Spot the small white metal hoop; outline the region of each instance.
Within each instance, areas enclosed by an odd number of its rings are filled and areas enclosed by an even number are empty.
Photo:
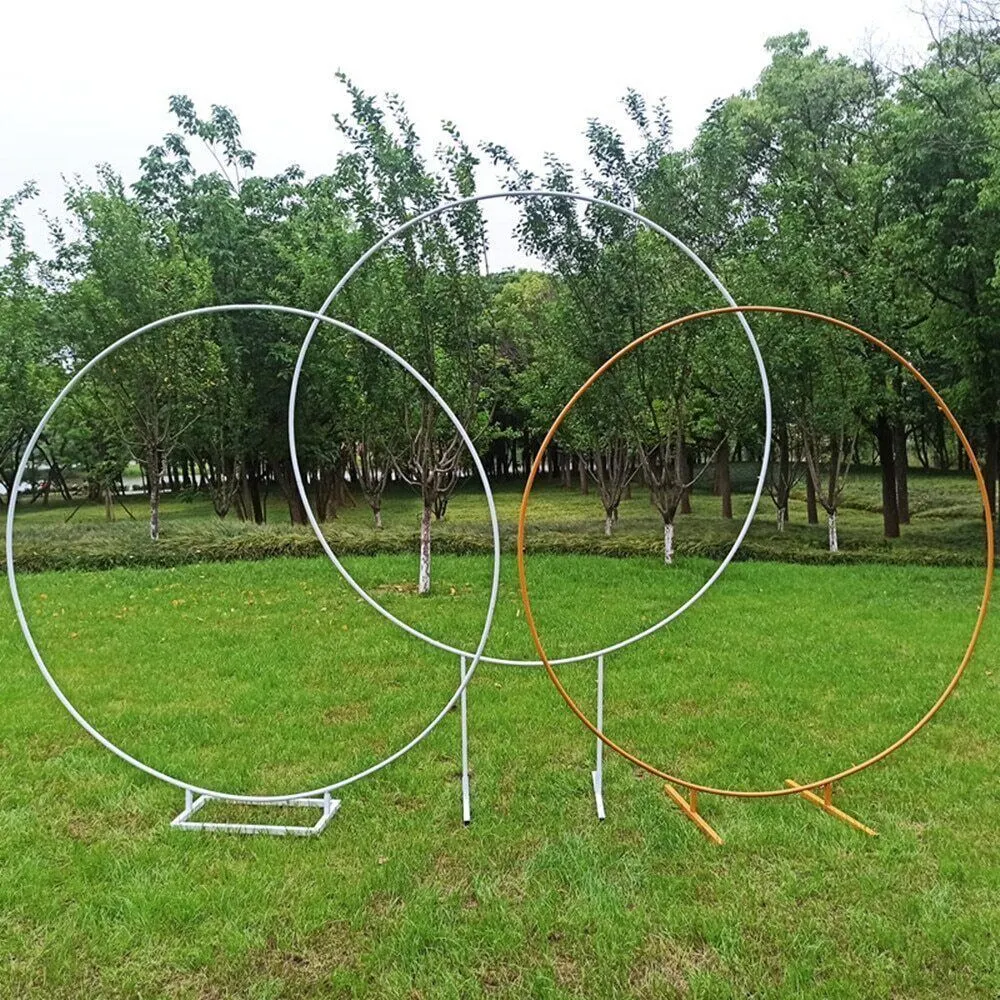
[[[737,304],[718,277],[698,255],[682,241],[663,227],[635,211],[599,198],[573,192],[549,190],[511,190],[470,196],[447,203],[413,217],[373,244],[347,271],[330,293],[318,311],[318,315],[323,315],[353,276],[380,249],[415,225],[441,214],[469,204],[495,199],[560,198],[601,206],[618,212],[663,236],[690,259],[708,278],[731,307]],[[759,475],[749,510],[733,544],[706,582],[684,603],[657,623],[625,639],[601,649],[549,661],[554,665],[582,662],[609,654],[648,637],[681,615],[704,595],[723,573],[737,553],[753,521],[764,489],[770,458],[772,426],[772,404],[768,377],[759,346],[743,313],[735,313],[748,340],[757,365],[763,390],[765,415],[764,448]],[[288,434],[293,475],[309,522],[323,550],[344,579],[363,600],[402,630],[434,647],[458,656],[473,657],[472,653],[450,645],[425,634],[399,619],[372,597],[358,584],[340,561],[323,535],[306,491],[298,460],[295,426],[295,407],[301,374],[306,354],[319,326],[318,320],[314,320],[304,340],[297,358],[290,389],[288,409]],[[541,667],[541,660],[521,660],[482,656],[482,662],[512,666]]]
[[[266,304],[235,304],[197,308],[159,319],[127,334],[104,349],[73,375],[48,408],[26,446],[11,489],[6,520],[5,545],[8,584],[21,630],[34,659],[46,682],[69,713],[92,737],[113,753],[138,769],[171,785],[211,798],[246,803],[286,803],[290,800],[319,797],[369,776],[401,757],[424,739],[441,721],[459,700],[480,662],[491,629],[499,588],[500,548],[499,526],[489,480],[470,437],[450,407],[423,375],[394,351],[376,338],[336,319],[294,307]],[[494,557],[491,589],[484,626],[478,645],[461,682],[446,704],[426,727],[402,747],[375,764],[352,776],[308,791],[275,795],[256,795],[220,792],[181,780],[142,762],[114,744],[86,720],[61,689],[48,669],[28,625],[16,581],[13,541],[14,520],[18,495],[28,463],[40,437],[55,411],[74,387],[95,365],[122,346],[144,333],[178,320],[213,314],[250,311],[277,312],[313,320],[314,327],[322,322],[346,331],[385,353],[416,379],[442,409],[455,426],[469,451],[484,488],[491,521]]]

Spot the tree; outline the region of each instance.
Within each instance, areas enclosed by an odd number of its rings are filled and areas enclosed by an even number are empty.
[[[481,274],[485,267],[487,240],[478,204],[471,203],[412,228],[369,263],[356,279],[348,308],[357,325],[374,333],[408,359],[446,399],[481,448],[489,442],[498,368],[495,333],[486,311],[489,300]],[[478,161],[452,123],[444,123],[445,140],[437,150],[441,170],[429,167],[421,151],[421,142],[400,98],[390,95],[383,106],[340,74],[351,101],[351,115],[334,118],[352,150],[338,163],[337,178],[354,225],[372,241],[412,216],[453,198],[471,195],[475,191],[474,171]],[[462,439],[429,396],[404,393],[396,396],[397,422],[406,432],[407,449],[396,470],[421,493],[419,593],[429,593],[431,578],[431,517],[443,517],[464,465]]]
[[[67,199],[80,229],[79,241],[62,247],[62,259],[71,269],[62,305],[66,339],[74,368],[127,332],[170,313],[207,303],[211,279],[205,262],[191,255],[175,231],[157,227],[137,202],[126,197],[121,180],[107,169],[101,170],[102,188],[71,187]],[[160,490],[166,461],[200,414],[209,387],[223,374],[218,353],[205,335],[205,323],[186,321],[168,325],[125,345],[94,371],[94,397],[103,409],[105,418],[132,449],[135,459],[144,467],[149,486],[149,531],[153,541],[160,535]]]
[[[39,259],[27,246],[23,225],[17,213],[19,208],[37,193],[34,185],[27,184],[12,196],[0,200],[0,247],[6,245],[7,254],[0,267],[0,475],[5,489],[4,497],[9,498],[16,469],[21,460],[24,448],[62,376],[55,358],[55,347],[46,335],[44,322],[49,303],[48,296],[39,279]],[[50,473],[54,459],[49,455]]]
[[[1000,469],[1000,302],[997,278],[1000,243],[1000,28],[988,4],[959,4],[944,11],[926,64],[903,72],[894,101],[887,114],[893,142],[890,148],[894,203],[899,217],[894,227],[895,261],[900,276],[927,298],[926,318],[913,333],[925,352],[949,358],[960,379],[952,388],[959,417],[981,442],[993,516],[997,516],[997,486]]]

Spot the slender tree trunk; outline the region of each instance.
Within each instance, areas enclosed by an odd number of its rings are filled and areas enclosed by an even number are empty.
[[[827,516],[828,522],[828,535],[829,551],[835,553],[839,551],[839,543],[837,527],[837,514],[835,510],[828,512]]]
[[[927,472],[930,468],[930,464],[927,441],[926,429],[919,426],[914,429],[913,437],[915,450],[922,469]]]
[[[901,418],[893,422],[893,441],[894,465],[896,484],[896,498],[899,523],[903,525],[910,523],[910,518],[908,494],[908,458],[907,435],[905,423]]]
[[[996,522],[998,507],[998,476],[1000,476],[1000,424],[996,421],[991,421],[986,424],[985,443],[985,466],[984,473],[989,495],[991,516]]]
[[[721,516],[725,519],[733,519],[731,474],[730,465],[730,448],[728,439],[725,439],[719,449],[717,456],[716,479],[716,487],[721,499]]]
[[[777,531],[783,532],[788,519],[789,507],[789,497],[791,490],[791,460],[788,427],[787,423],[783,421],[778,423],[776,435],[778,475],[773,494],[777,511]]]
[[[815,484],[811,475],[807,473],[806,480],[807,520],[810,525],[819,524]]]
[[[581,454],[578,458],[579,488],[580,492],[583,496],[589,496],[589,479],[585,457]]]
[[[671,522],[664,521],[664,564],[669,565],[673,564],[674,550],[674,524]]]
[[[247,466],[247,477],[248,491],[254,524],[262,524],[265,520],[264,511],[261,500],[260,486],[258,466],[255,461],[248,461]]]
[[[376,529],[382,529],[383,527],[381,508],[380,503],[375,503],[372,508],[374,517],[374,525]]]
[[[115,520],[114,513],[114,508],[112,490],[110,484],[106,484],[104,490],[105,515],[108,522],[111,522]]]
[[[292,473],[290,459],[283,458],[271,463],[278,481],[279,487],[287,502],[291,525],[302,525],[306,523],[305,509]]]
[[[691,465],[689,458],[688,448],[684,445],[683,440],[678,442],[681,465],[680,477],[683,482],[690,482],[692,478],[691,471]],[[679,511],[683,514],[692,514],[692,509],[690,495],[690,489],[685,489],[682,494],[680,502]]]
[[[614,521],[613,513],[607,512],[604,524],[604,533],[606,537],[611,537]]]
[[[936,463],[940,471],[947,471],[950,467],[950,459],[947,447],[947,440],[945,434],[945,423],[943,415],[936,408],[933,412],[934,430],[934,447]],[[958,448],[959,463],[964,449]]]
[[[875,430],[881,473],[883,528],[884,538],[898,538],[900,534],[896,490],[897,486],[894,457],[894,439],[889,420],[884,414],[880,414],[875,420]]]
[[[420,558],[418,592],[421,596],[430,593],[431,581],[431,536],[432,508],[431,504],[425,502],[423,506],[421,523],[420,542]]]
[[[154,447],[147,449],[147,464],[149,484],[150,538],[154,541],[158,540],[160,535],[160,458],[158,448]]]

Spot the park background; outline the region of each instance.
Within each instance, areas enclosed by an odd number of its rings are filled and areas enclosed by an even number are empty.
[[[10,615],[4,633],[1,925],[9,996],[995,996],[999,988],[995,630],[987,630],[972,670],[938,720],[896,758],[837,789],[843,806],[881,832],[873,842],[796,801],[705,806],[727,845],[706,845],[649,778],[616,760],[607,765],[608,822],[595,823],[589,773],[595,749],[540,671],[483,666],[471,685],[474,824],[460,827],[456,725],[450,719],[402,763],[347,791],[343,811],[317,842],[185,836],[167,828],[178,798],[97,749],[43,688]],[[958,4],[915,17],[927,49],[905,60],[877,48],[842,57],[801,31],[771,38],[760,78],[712,102],[689,140],[677,142],[669,97],[626,89],[617,108],[577,122],[585,155],[526,157],[503,135],[466,138],[465,121],[418,128],[406,100],[336,75],[338,151],[327,171],[261,170],[235,108],[171,96],[169,132],[134,153],[135,167],[67,178],[39,236],[33,183],[0,202],[0,476],[5,504],[31,430],[65,379],[113,339],[171,312],[225,302],[274,302],[316,309],[359,253],[412,214],[495,185],[585,192],[637,210],[673,231],[717,271],[737,301],[797,306],[840,317],[889,341],[935,384],[964,426],[983,469],[996,522],[1000,409],[997,260],[1000,249],[1000,22],[989,4]],[[59,409],[29,460],[13,547],[27,616],[56,675],[92,721],[132,752],[171,772],[238,792],[291,791],[364,768],[416,733],[455,689],[458,662],[407,638],[362,605],[321,557],[292,480],[285,416],[291,370],[308,321],[250,313],[199,317],[156,329],[97,365]],[[938,696],[962,653],[981,599],[984,523],[974,478],[938,408],[893,362],[848,335],[800,318],[751,316],[768,368],[775,415],[767,489],[738,561],[706,601],[668,629],[608,661],[608,732],[688,778],[749,788],[815,778],[868,757],[904,732]],[[513,531],[527,467],[563,402],[599,364],[635,336],[686,312],[723,303],[704,276],[662,238],[607,210],[516,200],[501,213],[466,205],[391,243],[348,286],[332,313],[383,339],[431,379],[470,430],[497,494],[505,565],[491,655],[533,656],[513,578]],[[748,509],[763,450],[763,395],[745,335],[728,316],[656,338],[607,374],[556,436],[528,514],[528,575],[549,653],[576,654],[644,629],[697,590],[729,547]],[[491,543],[485,499],[455,434],[426,395],[378,353],[325,326],[308,354],[297,414],[306,490],[322,529],[357,579],[397,615],[443,641],[474,649],[488,599]],[[564,672],[572,694],[591,706],[595,676],[587,665]]]

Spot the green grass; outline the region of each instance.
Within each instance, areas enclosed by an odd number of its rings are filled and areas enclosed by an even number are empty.
[[[837,788],[837,803],[881,832],[870,840],[796,799],[749,803],[704,797],[703,812],[727,840],[714,848],[674,809],[654,780],[609,755],[606,771],[607,822],[595,822],[590,784],[594,745],[539,670],[482,665],[470,688],[474,823],[461,828],[457,716],[449,717],[410,757],[343,793],[344,807],[321,838],[310,840],[199,835],[169,829],[182,795],[126,767],[77,728],[44,685],[22,645],[6,601],[0,607],[5,686],[0,711],[0,996],[13,998],[626,997],[986,998],[1000,995],[1000,804],[997,799],[999,639],[989,626],[969,674],[938,718],[897,756]],[[437,711],[457,682],[458,665],[378,621],[319,559],[277,559],[264,562],[28,575],[22,582],[25,604],[53,671],[86,713],[127,749],[183,776],[238,790],[279,792],[314,785],[362,766],[403,742]],[[611,736],[694,779],[756,785],[819,777],[880,749],[917,719],[955,669],[975,616],[982,574],[971,568],[741,564],[734,565],[707,598],[668,630],[607,661],[607,728]],[[656,619],[693,591],[713,568],[705,559],[683,559],[672,570],[649,560],[537,555],[528,558],[536,616],[551,653],[568,653],[624,636]],[[412,595],[413,556],[352,557],[349,568],[401,616],[437,636],[472,645],[480,632],[488,589],[488,559],[437,556],[432,597]],[[530,656],[509,559],[490,652]],[[564,669],[571,692],[593,708],[593,667]],[[217,805],[215,817],[247,813]]]
[[[232,516],[220,522],[205,497],[167,498],[163,506],[163,536],[157,544],[149,542],[144,497],[131,495],[128,502],[135,522],[119,511],[116,523],[106,523],[102,505],[85,505],[67,522],[73,507],[53,501],[47,509],[36,503],[18,508],[16,557],[22,570],[102,568],[135,565],[173,566],[187,563],[317,555],[321,551],[309,528],[292,528],[281,496],[270,497],[268,525],[241,524]],[[882,536],[879,477],[871,470],[862,470],[851,477],[839,517],[841,553],[829,556],[824,512],[819,525],[807,525],[803,491],[794,496],[787,531],[776,532],[773,504],[765,494],[740,557],[809,563],[858,562],[941,565],[979,565],[983,558],[983,525],[972,475],[911,473],[912,524],[904,526],[901,539],[886,541]],[[611,539],[603,535],[603,511],[595,491],[589,497],[544,481],[535,490],[529,511],[528,532],[535,552],[641,556],[657,555],[662,547],[662,524],[644,489],[622,504],[619,523]],[[420,502],[411,490],[389,492],[384,505],[385,530],[375,531],[365,503],[343,508],[324,528],[338,553],[367,554],[416,552]],[[720,518],[720,501],[704,489],[694,497],[692,514],[677,517],[676,548],[681,555],[721,558],[733,542],[748,508],[756,469],[737,466],[733,521]],[[489,553],[491,546],[487,508],[478,484],[468,483],[455,494],[445,519],[433,527],[436,551],[459,554]],[[495,492],[504,548],[512,552],[522,483],[498,483]]]

